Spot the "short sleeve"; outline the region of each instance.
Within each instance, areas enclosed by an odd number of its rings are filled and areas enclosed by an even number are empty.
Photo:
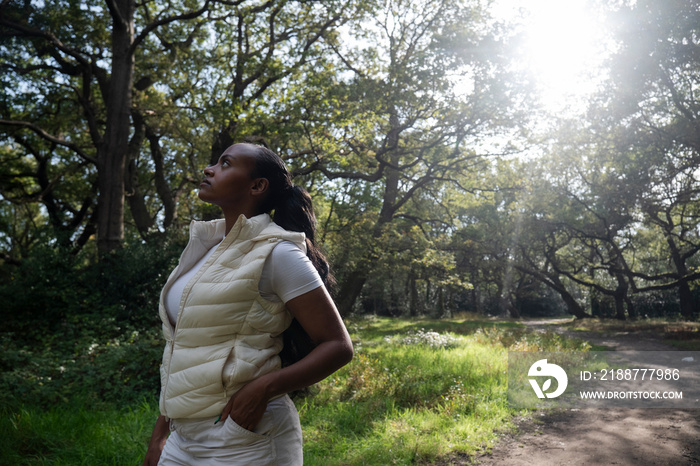
[[[292,299],[324,285],[322,279],[309,259],[299,247],[290,241],[283,241],[275,247],[268,257],[264,265],[260,282],[259,289],[262,297],[269,300],[286,303]]]

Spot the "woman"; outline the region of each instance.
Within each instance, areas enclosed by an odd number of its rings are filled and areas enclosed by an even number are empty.
[[[292,185],[290,175],[281,159],[269,149],[250,144],[236,144],[224,151],[217,164],[206,168],[199,192],[200,200],[218,205],[223,211],[224,219],[211,222],[192,222],[189,242],[162,291],[160,311],[166,343],[161,370],[160,414],[143,464],[148,465],[302,465],[301,429],[297,412],[287,394],[320,381],[350,361],[353,355],[351,340],[323,281],[330,280],[327,263],[314,242],[315,219],[309,195],[304,189]],[[294,318],[316,346],[304,357],[283,367],[279,354],[283,347],[282,334],[290,325]],[[274,210],[274,223],[268,216]]]

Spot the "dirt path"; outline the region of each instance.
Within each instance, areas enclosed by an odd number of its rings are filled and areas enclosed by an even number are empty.
[[[474,458],[472,465],[502,465],[506,466],[527,465],[539,466],[582,465],[700,465],[700,410],[650,409],[570,409],[558,411],[543,410],[534,413],[533,418],[516,422],[518,428],[515,434],[507,435],[488,453]],[[609,335],[577,332],[572,336],[621,351],[665,351],[674,350],[649,335],[620,333]],[[543,323],[533,322],[533,326],[536,331]]]

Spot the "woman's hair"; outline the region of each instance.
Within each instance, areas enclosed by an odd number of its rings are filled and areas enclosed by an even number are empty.
[[[259,207],[257,213],[266,213],[270,214],[274,211],[273,218],[274,222],[286,230],[305,233],[307,249],[307,255],[318,272],[327,288],[332,288],[335,284],[328,262],[316,243],[316,219],[313,209],[312,199],[306,190],[293,184],[291,176],[283,161],[276,153],[265,147],[255,145],[258,152],[255,159],[255,165],[251,174],[252,178],[266,178],[269,184],[268,193]]]
[[[335,285],[335,281],[326,258],[316,243],[316,218],[313,210],[312,199],[306,190],[293,184],[291,175],[280,157],[275,153],[266,147],[255,145],[257,152],[255,160],[255,165],[251,174],[251,178],[264,178],[268,180],[268,193],[259,206],[257,214],[264,213],[272,214],[274,222],[286,230],[305,233],[306,238],[307,256],[318,272],[324,284],[330,289]],[[315,345],[295,318],[283,335],[284,347],[280,355],[284,367],[301,359],[311,351]]]

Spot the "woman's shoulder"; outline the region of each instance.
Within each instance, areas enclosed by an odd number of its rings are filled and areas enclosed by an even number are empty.
[[[283,261],[304,259],[308,259],[305,253],[297,243],[287,240],[283,240],[276,245],[270,254],[270,260],[275,262],[279,261]]]
[[[263,273],[263,279],[260,284],[261,292],[269,287],[271,292],[277,295],[282,302],[286,302],[304,293],[323,285],[322,280],[310,260],[298,245],[289,241],[282,241],[277,244],[268,257]]]
[[[302,232],[289,231],[285,229],[273,222],[270,222],[258,236],[258,240],[277,240],[281,242],[290,242],[296,245],[306,255],[306,235]]]

